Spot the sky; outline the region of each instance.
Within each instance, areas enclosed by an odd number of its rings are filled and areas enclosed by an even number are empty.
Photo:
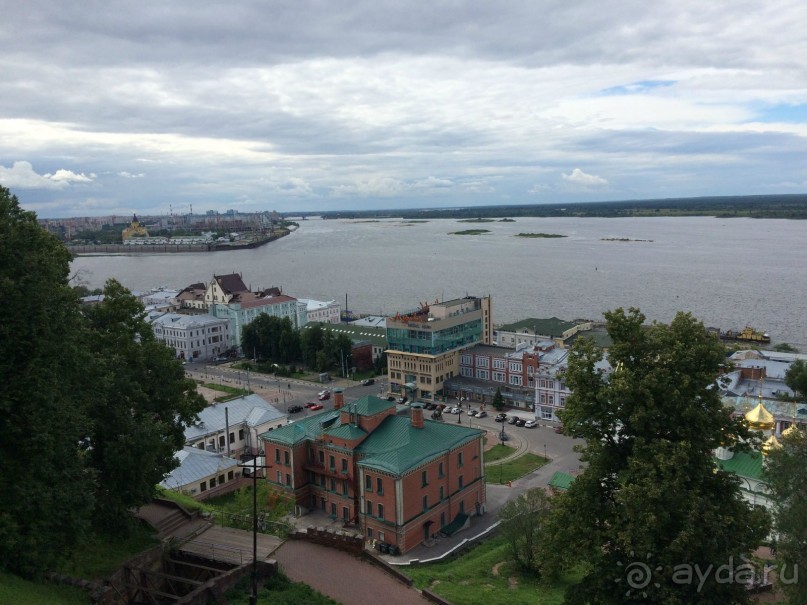
[[[807,2],[785,0],[706,2],[702,0],[523,0],[501,1],[278,0],[213,2],[202,0],[114,0],[73,2],[0,0],[0,182],[42,218],[139,213],[158,214],[235,210],[280,212],[586,202],[612,200],[807,192]]]

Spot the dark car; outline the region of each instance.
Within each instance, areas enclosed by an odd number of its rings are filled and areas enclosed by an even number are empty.
[[[366,386],[373,385],[375,382],[376,381],[372,378],[370,378],[361,381],[361,385]]]
[[[396,400],[395,396],[391,395],[390,395],[386,397],[386,400],[392,402]]]
[[[316,402],[310,401],[306,403],[304,407],[307,408],[311,408],[317,405],[320,405]]]
[[[508,424],[509,424],[513,425],[517,423],[518,418],[516,416],[512,416],[507,419]]]
[[[499,413],[495,416],[494,420],[497,422],[505,422],[507,418],[507,414],[505,413]]]
[[[429,402],[424,405],[426,410],[434,410],[436,406],[435,405],[434,403]]]
[[[524,427],[526,423],[526,419],[519,418],[516,422],[516,426],[523,427]]]
[[[301,412],[304,408],[300,405],[293,405],[288,408],[288,413],[292,414]]]

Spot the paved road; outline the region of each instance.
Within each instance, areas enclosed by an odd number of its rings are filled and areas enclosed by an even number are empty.
[[[338,550],[297,540],[288,540],[272,555],[278,562],[282,571],[293,581],[302,582],[345,605],[377,605],[381,604],[408,605],[422,605],[429,602],[417,590],[408,587],[379,568],[356,557]]]

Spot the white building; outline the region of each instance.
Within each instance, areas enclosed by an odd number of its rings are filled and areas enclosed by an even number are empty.
[[[180,464],[174,469],[158,484],[167,489],[179,492],[200,500],[224,494],[239,488],[243,483],[241,479],[242,472],[237,460],[222,454],[210,452],[187,446],[175,454]]]
[[[297,300],[306,305],[307,322],[318,322],[336,324],[340,323],[341,317],[341,309],[339,304],[335,300],[325,301],[320,301],[312,299],[301,298]]]
[[[200,412],[196,423],[186,428],[185,433],[186,445],[235,458],[243,454],[260,453],[258,435],[282,426],[288,423],[288,416],[257,395],[252,394],[227,401],[210,405]]]
[[[214,317],[210,315],[185,315],[174,313],[167,313],[153,319],[152,324],[153,331],[156,338],[175,350],[177,357],[186,360],[198,360],[203,361],[213,359],[222,354],[233,346],[232,336],[230,323],[225,319]]]

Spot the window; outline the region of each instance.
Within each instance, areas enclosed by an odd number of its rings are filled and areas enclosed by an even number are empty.
[[[379,530],[378,535],[378,540],[382,542],[384,541],[384,534],[383,532]]]
[[[379,495],[383,494],[383,487],[382,478],[378,477],[377,480],[376,485],[377,489],[376,490]]]
[[[443,468],[443,464],[441,461],[438,466],[438,478],[442,478],[444,475]]]
[[[458,477],[458,481],[459,489],[462,489],[464,486],[464,479],[463,475],[459,475]]]
[[[225,477],[222,473],[222,475],[219,475],[218,479],[218,483],[221,484],[225,483]]]
[[[428,495],[424,495],[422,500],[423,505],[423,509],[424,511],[428,510]]]
[[[229,435],[229,441],[231,445],[235,440],[235,436],[233,432],[230,432]]]
[[[211,478],[209,481],[210,487],[211,488],[215,487],[216,485],[216,480],[215,478]]]
[[[207,483],[203,481],[203,482],[200,483],[200,491],[203,492],[207,490]]]
[[[286,476],[286,485],[289,486],[291,485],[291,475],[287,473]]]
[[[330,455],[329,458],[329,468],[331,469],[335,469],[335,459],[333,455]]]
[[[319,463],[323,465],[324,465],[324,453],[323,451],[319,451]]]
[[[423,470],[421,475],[422,483],[422,487],[424,487],[428,485],[427,475],[427,471]]]
[[[334,478],[330,478],[330,491],[335,492],[336,490],[336,482]]]
[[[276,463],[280,463],[280,451],[277,447],[275,450],[275,461]]]
[[[283,482],[283,475],[282,471],[277,471],[277,483],[279,483],[279,484]]]
[[[463,452],[459,452],[458,455],[458,466],[461,467],[463,466]]]
[[[366,514],[372,516],[373,508],[373,504],[371,501],[367,500],[365,503],[365,510]]]
[[[348,482],[343,480],[342,483],[342,494],[345,496],[349,495],[348,494]]]
[[[477,379],[488,380],[490,376],[490,374],[489,370],[477,369],[476,372],[476,377]]]
[[[224,435],[220,435],[219,438],[219,446],[220,448],[224,448],[225,446],[225,437]]]
[[[228,477],[228,481],[230,481],[234,479],[234,473],[233,471],[229,471],[228,474],[227,479]]]
[[[371,528],[367,528],[367,532],[368,538],[372,539],[373,537],[373,529]]]
[[[383,504],[379,503],[377,506],[378,512],[378,518],[383,519],[384,517],[384,509]]]
[[[519,375],[515,374],[511,374],[510,377],[510,384],[518,386],[521,386],[522,382],[522,377]]]
[[[288,466],[290,463],[290,456],[289,451],[284,451],[284,464]]]
[[[522,363],[520,362],[512,362],[509,364],[509,368],[511,372],[515,372],[520,373],[522,372]]]
[[[503,372],[499,372],[496,371],[492,372],[492,380],[498,382],[506,382],[506,374]]]
[[[476,362],[477,360],[477,367],[484,368],[488,368],[489,366],[489,358],[487,357],[477,357]]]
[[[369,475],[365,475],[365,490],[371,492],[372,490],[372,479]]]
[[[440,491],[439,489],[440,497],[440,501],[443,501],[444,499],[444,486],[440,486]]]
[[[342,473],[347,473],[347,461],[346,459],[342,459],[341,462],[341,469]]]
[[[545,420],[551,420],[552,418],[552,409],[547,407],[542,407],[541,409],[542,419]]]
[[[501,370],[505,369],[506,365],[506,364],[505,360],[501,359],[494,359],[493,362],[493,368],[496,369]]]

